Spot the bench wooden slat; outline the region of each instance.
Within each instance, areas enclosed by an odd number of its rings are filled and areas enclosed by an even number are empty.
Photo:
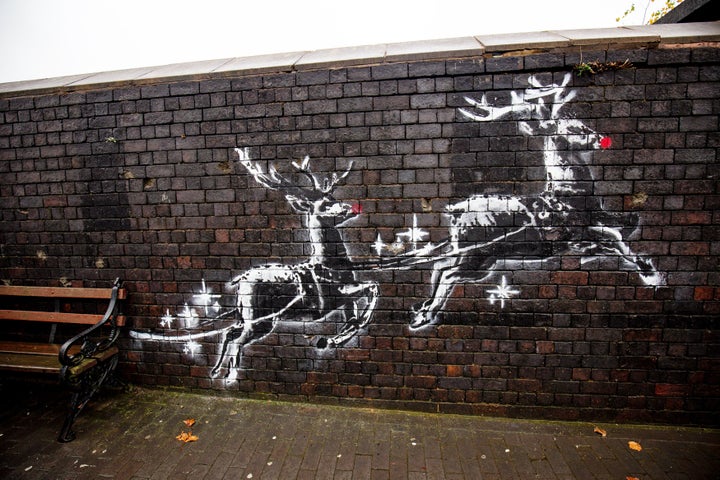
[[[0,353],[0,369],[12,371],[25,372],[50,373],[59,373],[61,369],[61,365],[58,360],[58,356],[18,353]]]
[[[41,355],[45,355],[57,357],[61,349],[61,345],[48,343],[47,344],[15,341],[0,341],[0,353],[34,354]],[[73,355],[80,351],[80,346],[73,346],[70,350],[69,354]]]
[[[0,310],[0,320],[29,321],[58,323],[93,325],[102,320],[103,315],[99,314],[84,314],[60,312],[35,311],[13,310]],[[125,322],[125,317],[121,315],[117,317],[117,322],[118,326],[124,326]]]
[[[89,288],[67,287],[50,287],[28,286],[3,286],[0,286],[0,296],[15,296],[38,297],[61,298],[78,298],[101,299],[110,299],[112,292],[112,288]],[[126,294],[125,289],[118,289],[118,299],[126,299]]]
[[[44,354],[30,353],[14,353],[0,352],[0,370],[23,372],[46,373],[60,373],[62,366],[58,359],[57,355],[53,356]],[[118,353],[118,348],[114,346],[103,352],[99,352],[94,358],[85,359],[78,365],[70,367],[71,375],[78,375],[98,364],[98,361],[104,361]]]

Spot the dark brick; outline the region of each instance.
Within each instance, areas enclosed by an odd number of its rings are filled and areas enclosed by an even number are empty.
[[[390,64],[371,67],[372,79],[379,80],[397,78],[408,78],[408,64],[399,63],[397,64]]]
[[[329,83],[329,71],[325,70],[318,70],[320,71],[302,72],[298,72],[296,75],[296,85],[323,85]]]
[[[169,96],[170,90],[168,85],[159,85],[146,86],[140,87],[140,92],[141,98],[154,98],[165,97]]]
[[[145,113],[143,116],[145,126],[146,125],[154,125],[171,123],[173,120],[173,112],[153,112],[151,113]]]
[[[506,57],[493,57],[485,59],[485,70],[488,72],[510,72],[523,69],[524,64],[523,57],[519,56],[510,56]]]

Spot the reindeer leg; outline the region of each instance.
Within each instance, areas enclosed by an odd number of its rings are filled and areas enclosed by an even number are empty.
[[[317,344],[318,348],[335,347],[339,347],[355,336],[360,329],[365,327],[370,322],[379,294],[379,289],[377,283],[373,282],[368,282],[355,285],[347,285],[339,289],[340,293],[345,295],[358,294],[352,302],[352,312],[349,320],[347,320],[348,313],[347,312],[349,305],[345,304],[343,313],[346,318],[346,323],[338,334],[327,340],[323,338]]]
[[[211,377],[217,377],[227,354],[229,345],[235,340],[241,336],[244,330],[244,324],[238,324],[230,327],[226,329],[223,338],[221,350],[219,358],[216,364],[211,371]],[[228,365],[228,373],[230,369],[230,365]],[[240,353],[240,349],[238,349],[238,356]]]
[[[664,275],[656,270],[651,261],[633,252],[629,246],[624,240],[618,230],[612,228],[601,226],[589,228],[600,235],[598,250],[607,254],[620,256],[624,262],[635,267],[639,272],[640,277],[646,285],[657,286],[663,285],[665,281]]]
[[[453,256],[436,263],[433,270],[430,283],[431,285],[431,294],[429,298],[420,304],[413,306],[411,313],[412,317],[410,327],[417,328],[433,323],[437,320],[437,314],[442,308],[452,293],[456,283],[448,281],[453,274],[456,273],[464,257],[460,256]]]

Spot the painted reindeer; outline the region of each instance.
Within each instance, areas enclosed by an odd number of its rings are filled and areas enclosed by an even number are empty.
[[[484,122],[510,117],[520,120],[519,129],[525,135],[543,138],[543,161],[546,177],[544,187],[537,195],[475,195],[446,207],[445,213],[449,220],[449,250],[435,258],[431,280],[432,296],[414,309],[411,327],[417,328],[434,323],[458,283],[483,282],[498,266],[549,258],[566,253],[576,252],[589,260],[602,256],[617,255],[623,263],[638,271],[641,279],[648,285],[659,285],[664,281],[650,261],[633,253],[625,241],[621,229],[628,227],[635,228],[638,220],[631,216],[618,217],[603,211],[601,201],[592,193],[593,177],[589,164],[592,154],[590,150],[609,146],[611,140],[602,137],[578,120],[561,118],[560,109],[575,96],[575,91],[565,91],[571,77],[568,73],[561,84],[544,85],[532,75],[529,79],[530,87],[519,94],[513,91],[511,105],[502,107],[489,105],[485,96],[479,101],[466,97],[469,108],[459,109],[462,116],[473,121]]]
[[[311,249],[310,256],[306,261],[296,264],[267,264],[249,269],[232,280],[231,285],[237,289],[237,322],[224,330],[219,358],[211,374],[216,377],[224,366],[229,372],[234,366],[238,368],[243,346],[256,341],[270,333],[280,319],[308,315],[315,321],[323,321],[335,314],[342,314],[340,331],[329,339],[322,338],[316,345],[320,348],[340,346],[348,341],[371,320],[379,291],[377,282],[358,282],[353,271],[353,263],[348,256],[338,228],[359,214],[359,208],[335,199],[331,194],[337,184],[348,175],[351,166],[343,174],[322,178],[310,170],[308,157],[292,164],[307,181],[308,186],[301,186],[282,175],[271,164],[266,172],[250,158],[248,150],[236,148],[240,162],[260,185],[282,193],[293,210],[302,215],[309,235]]]

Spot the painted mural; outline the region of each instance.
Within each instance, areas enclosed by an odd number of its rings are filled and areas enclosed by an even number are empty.
[[[432,273],[427,298],[408,312],[410,332],[442,322],[441,316],[456,286],[467,283],[488,283],[493,276],[498,285],[486,289],[488,303],[505,308],[507,301],[520,294],[522,287],[509,284],[506,276],[496,272],[537,268],[547,259],[569,254],[581,256],[585,263],[612,256],[626,269],[635,270],[646,285],[660,286],[665,281],[650,260],[632,251],[626,239],[638,225],[636,216],[606,212],[600,199],[592,193],[592,150],[610,147],[612,142],[565,112],[566,106],[577,94],[567,87],[571,78],[568,73],[561,83],[544,84],[531,75],[528,89],[513,91],[511,105],[497,106],[489,104],[485,95],[464,98],[467,106],[458,110],[462,121],[487,122],[504,119],[516,120],[523,135],[541,138],[545,186],[535,195],[476,194],[446,206],[447,238],[430,244],[428,231],[418,226],[416,215],[407,230],[397,234],[394,243],[386,244],[380,236],[367,248],[377,256],[376,260],[357,262],[349,256],[341,228],[363,213],[359,204],[349,204],[333,197],[333,191],[351,171],[352,163],[343,174],[320,174],[313,172],[310,157],[293,163],[294,173],[281,173],[272,165],[253,160],[250,149],[235,148],[239,163],[260,186],[281,193],[293,211],[301,216],[308,234],[310,257],[296,264],[268,263],[246,270],[227,282],[234,299],[232,307],[221,307],[217,300],[222,296],[214,293],[202,282],[191,303],[180,306],[175,316],[168,310],[158,323],[162,333],[133,331],[130,335],[140,341],[176,342],[188,356],[198,353],[202,347],[200,340],[217,344],[218,361],[210,369],[211,376],[235,380],[240,369],[243,347],[266,337],[282,321],[320,322],[338,326],[332,332],[316,336],[315,349],[342,348],[371,322],[379,297],[379,282],[358,279],[358,274],[403,269],[430,268]]]
[[[468,107],[460,109],[460,114],[471,121],[486,122],[508,118],[518,120],[519,129],[525,135],[538,137],[543,140],[543,161],[545,172],[545,186],[539,194],[531,196],[497,195],[475,195],[446,207],[446,215],[449,219],[449,244],[445,252],[433,258],[432,293],[430,298],[414,309],[411,327],[416,328],[437,322],[438,317],[457,284],[485,281],[499,265],[508,271],[528,267],[527,263],[565,254],[581,255],[585,262],[609,255],[618,256],[623,263],[638,271],[643,282],[648,285],[660,285],[665,281],[649,260],[632,252],[623,236],[623,231],[637,227],[637,217],[626,215],[618,216],[605,211],[600,200],[592,192],[593,178],[590,166],[590,150],[611,147],[611,138],[601,136],[578,120],[563,117],[563,107],[575,97],[575,92],[566,89],[571,77],[568,73],[561,84],[542,85],[533,75],[529,79],[530,87],[522,92],[512,92],[512,105],[500,107],[489,105],[484,95],[478,100],[466,96]],[[490,300],[499,299],[504,307],[504,300],[520,292],[508,287],[505,277],[491,294]]]

